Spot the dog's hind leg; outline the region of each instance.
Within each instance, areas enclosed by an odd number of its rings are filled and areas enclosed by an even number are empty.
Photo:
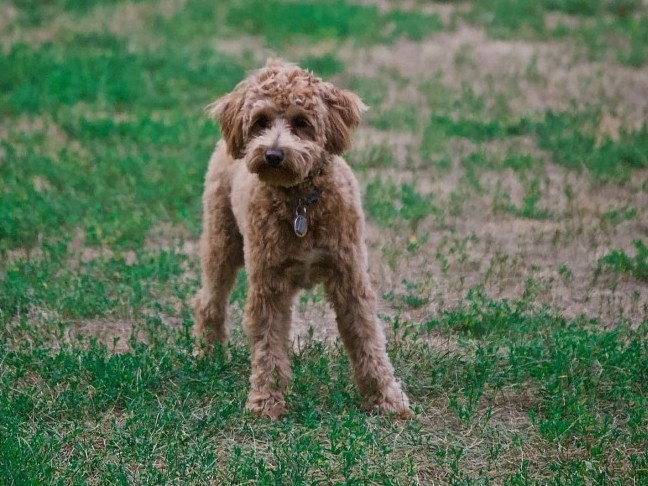
[[[193,302],[195,313],[194,333],[199,353],[208,350],[216,343],[226,344],[229,335],[226,323],[228,299],[235,282],[238,269],[243,265],[243,243],[231,207],[229,183],[222,179],[207,184],[203,199],[203,230],[201,241],[202,287],[198,292]]]

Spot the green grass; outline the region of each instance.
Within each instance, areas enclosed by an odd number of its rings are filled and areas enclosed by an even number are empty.
[[[637,209],[634,207],[629,207],[622,209],[611,209],[606,212],[603,216],[606,221],[613,225],[619,224],[625,221],[631,220],[637,216]]]
[[[142,114],[142,118],[133,117],[132,121],[117,122],[107,114],[90,120],[72,115],[59,125],[61,141],[54,141],[48,128],[53,122],[45,121],[45,128],[27,136],[17,134],[13,141],[3,143],[8,162],[0,168],[4,184],[0,194],[2,219],[0,225],[0,249],[32,245],[40,236],[64,238],[80,227],[89,245],[116,244],[130,246],[141,244],[147,233],[157,222],[174,221],[196,230],[198,223],[199,202],[193,197],[203,178],[204,163],[199,160],[208,156],[213,140],[213,130],[207,122],[178,113],[157,122]],[[49,153],[42,153],[48,143],[57,146]],[[78,148],[67,144],[70,139],[76,141]],[[160,152],[152,157],[151,150]]]
[[[304,2],[245,0],[228,11],[227,23],[234,28],[253,35],[260,35],[271,45],[278,47],[293,41],[315,41],[324,39],[339,40],[350,38],[359,43],[391,42],[400,37],[406,37],[417,40],[431,33],[441,30],[443,26],[437,16],[397,10],[391,10],[386,14],[382,13],[374,6],[359,5],[342,0],[328,0],[317,2],[308,1]]]
[[[375,145],[363,151],[352,151],[348,154],[348,158],[354,169],[359,170],[370,168],[385,168],[395,165],[396,161],[392,149],[386,145]]]
[[[638,131],[622,133],[616,142],[606,137],[601,143],[597,143],[592,124],[592,116],[587,114],[556,113],[550,112],[546,115],[545,121],[536,128],[538,139],[538,147],[550,151],[557,162],[573,168],[581,167],[586,168],[599,178],[620,180],[627,179],[630,175],[630,170],[648,166],[648,124],[644,123]]]
[[[0,167],[4,183],[0,191],[0,249],[33,244],[40,235],[49,236],[82,228],[89,244],[140,244],[150,228],[160,221],[172,221],[176,224],[187,224],[193,231],[197,231],[199,203],[194,196],[201,184],[205,161],[217,137],[212,124],[201,115],[202,108],[212,97],[232,87],[244,73],[237,63],[220,54],[204,52],[197,56],[202,64],[193,69],[180,58],[128,53],[122,40],[103,34],[99,37],[74,37],[65,45],[47,44],[34,50],[23,45],[15,46],[0,62],[0,84],[3,88],[0,109],[7,117],[22,114],[46,116],[30,130],[10,127],[10,137],[1,142],[7,162]],[[89,41],[94,48],[81,47]],[[171,108],[185,105],[185,111]]]
[[[648,247],[642,240],[636,240],[632,243],[635,250],[635,255],[631,256],[622,250],[614,250],[598,260],[598,270],[600,271],[605,269],[619,273],[627,274],[639,280],[648,281]]]
[[[645,4],[638,0],[601,0],[597,1],[579,0],[549,0],[537,2],[531,2],[524,0],[490,0],[481,2],[475,2],[463,16],[468,21],[485,27],[490,35],[496,38],[559,39],[569,38],[576,39],[579,47],[584,48],[589,59],[612,59],[623,64],[638,68],[645,65],[648,55],[648,38],[646,32],[648,13]],[[570,16],[570,21],[558,20],[557,25],[550,27],[546,19],[549,13],[557,13]]]
[[[357,408],[358,396],[349,381],[349,362],[339,350],[326,350],[321,343],[309,342],[293,356],[295,377],[288,398],[292,413],[278,424],[254,419],[243,412],[249,363],[247,349],[241,342],[230,347],[231,359],[192,358],[188,314],[183,315],[183,328],[170,330],[154,320],[145,324],[152,340],[146,345],[133,341],[129,354],[113,354],[97,342],[73,342],[53,352],[47,343],[67,326],[64,321],[36,330],[24,320],[2,334],[3,364],[2,370],[0,468],[18,483],[40,481],[169,482],[180,478],[189,482],[257,479],[258,483],[363,482],[379,483],[441,477],[452,484],[486,480],[489,471],[465,471],[457,460],[461,437],[447,437],[425,421],[396,422],[366,415]],[[569,322],[541,313],[529,313],[523,304],[491,301],[478,294],[468,294],[466,306],[448,312],[418,328],[401,322],[404,335],[390,351],[421,414],[446,402],[448,410],[443,422],[481,442],[497,433],[502,399],[522,405],[517,432],[499,436],[500,446],[484,451],[468,449],[459,456],[486,453],[492,465],[505,464],[511,448],[522,450],[529,439],[537,446],[587,451],[588,463],[564,462],[558,456],[539,459],[544,466],[567,478],[595,481],[616,476],[614,464],[622,460],[632,477],[645,478],[646,454],[641,446],[648,421],[643,383],[648,355],[645,328],[602,331],[591,322]],[[425,332],[440,330],[460,338],[459,352],[441,354],[424,345]],[[518,472],[505,468],[500,479],[514,483]],[[630,452],[616,458],[615,449],[622,445]],[[30,341],[17,338],[29,334]]]
[[[173,107],[178,102],[198,102],[200,98],[230,89],[243,75],[244,71],[234,60],[222,54],[205,49],[194,52],[189,56],[185,52],[166,49],[155,52],[130,53],[124,40],[109,34],[98,34],[76,35],[64,43],[47,43],[34,50],[23,44],[14,45],[8,54],[0,59],[0,86],[3,92],[0,105],[0,110],[6,114],[23,113],[40,113],[83,102],[108,105],[119,111],[144,106],[149,110]],[[182,89],[190,84],[193,89],[189,92]]]
[[[187,284],[180,284],[180,278],[183,274],[182,266],[186,261],[186,257],[170,250],[157,253],[142,251],[135,252],[133,263],[123,254],[116,254],[109,257],[101,257],[87,261],[74,261],[72,257],[67,255],[63,245],[56,247],[45,247],[46,253],[42,259],[18,260],[6,266],[4,277],[1,283],[0,306],[0,315],[6,323],[11,318],[26,312],[33,306],[49,310],[64,318],[75,318],[118,315],[122,316],[135,309],[140,311],[146,306],[159,310],[161,303],[150,301],[153,293],[168,290],[175,293],[187,288]]]
[[[11,2],[18,10],[18,21],[29,26],[43,24],[50,21],[62,12],[66,11],[75,14],[84,14],[101,5],[108,5],[112,6],[125,3],[123,0],[110,0],[106,1],[92,0],[55,0],[49,1],[44,4],[36,0],[15,0]],[[135,3],[146,1],[147,0],[135,0]]]
[[[344,65],[334,56],[331,54],[326,54],[318,57],[307,57],[302,59],[299,64],[303,67],[312,71],[323,77],[329,77],[344,70]]]
[[[519,207],[512,205],[508,205],[506,209],[507,211],[516,216],[529,219],[547,219],[551,217],[551,212],[537,206],[541,199],[541,193],[538,180],[532,180]]]
[[[382,130],[390,130],[410,132],[415,131],[419,121],[416,107],[407,105],[403,106],[399,106],[377,112],[371,113],[367,121],[373,126]]]
[[[354,77],[350,83],[350,89],[357,93],[372,110],[378,108],[383,102],[388,95],[389,87],[384,79],[373,77]]]
[[[532,136],[537,148],[548,152],[555,163],[574,169],[587,171],[597,180],[601,182],[611,181],[622,182],[630,178],[634,170],[648,167],[648,124],[644,123],[637,131],[622,131],[616,141],[608,137],[598,140],[596,132],[601,115],[595,112],[556,112],[550,111],[532,119],[524,118],[510,120],[506,118],[472,117],[460,118],[438,113],[432,115],[431,119],[424,129],[420,152],[422,157],[433,159],[448,150],[444,147],[448,138],[454,137],[467,139],[477,144],[519,136]],[[532,161],[528,155],[521,154],[484,160],[480,153],[474,153],[464,163],[474,166],[474,160],[481,159],[477,165],[495,167],[507,166],[518,169],[523,169],[532,165]]]
[[[369,215],[381,225],[386,227],[398,221],[407,221],[414,231],[421,220],[427,216],[436,214],[438,211],[431,202],[431,196],[424,196],[417,192],[413,185],[405,183],[398,186],[389,182],[385,182],[381,179],[376,179],[368,185],[365,197],[365,207]]]
[[[538,46],[553,40],[576,51],[576,63],[594,59],[602,69],[623,67],[630,78],[645,66],[648,47],[645,7],[634,1],[524,1],[443,2],[450,15],[433,14],[435,4],[405,2],[384,8],[347,0],[305,1],[146,1],[13,0],[0,6],[0,42],[0,476],[1,484],[512,484],[642,484],[648,482],[648,408],[645,379],[648,374],[647,251],[644,232],[648,134],[646,121],[631,123],[609,93],[575,93],[574,104],[529,108],[524,101],[528,83],[541,87],[552,75]],[[257,419],[244,411],[251,363],[240,321],[248,284],[242,270],[230,299],[233,337],[227,353],[193,356],[191,300],[199,285],[198,241],[204,171],[219,132],[203,113],[204,106],[229,90],[270,53],[294,60],[360,95],[372,109],[366,116],[360,143],[345,156],[359,177],[367,221],[370,271],[395,368],[413,402],[417,417],[404,423],[363,411],[348,359],[339,341],[324,343],[314,339],[321,330],[334,332],[335,323],[322,313],[323,290],[316,288],[297,298],[294,313],[315,328],[302,329],[291,356],[295,376],[287,392],[288,415],[278,423]],[[413,56],[454,44],[463,20],[482,27],[502,44],[521,41],[536,54],[526,69],[482,77],[470,43],[454,50],[450,69],[387,56]],[[600,133],[605,113],[621,121],[618,133]],[[547,13],[564,15],[549,29]]]

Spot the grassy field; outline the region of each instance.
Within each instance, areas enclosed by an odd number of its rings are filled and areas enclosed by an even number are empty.
[[[648,4],[641,0],[320,1],[210,0],[0,0],[0,484],[624,484],[648,484]],[[278,423],[253,418],[243,410],[248,387],[249,355],[240,324],[247,283],[242,272],[231,300],[233,337],[229,356],[192,357],[190,299],[197,289],[202,178],[219,129],[203,115],[203,106],[227,91],[272,53],[297,62],[360,94],[371,107],[347,157],[360,178],[367,217],[371,277],[381,299],[380,315],[389,336],[389,353],[415,406],[416,418],[403,422],[364,413],[321,289],[302,294],[294,306],[294,381],[288,393],[289,415]]]

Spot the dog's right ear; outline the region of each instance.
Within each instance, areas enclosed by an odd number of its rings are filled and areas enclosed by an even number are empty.
[[[206,112],[209,117],[219,122],[222,135],[226,143],[228,152],[233,158],[238,159],[242,157],[245,144],[243,129],[243,109],[244,99],[243,90],[235,89],[235,90],[217,100],[206,107]]]

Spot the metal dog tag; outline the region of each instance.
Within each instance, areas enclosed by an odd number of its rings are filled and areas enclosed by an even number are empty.
[[[306,217],[306,210],[303,206],[297,209],[293,227],[296,235],[301,238],[307,234],[308,230],[308,221]]]

